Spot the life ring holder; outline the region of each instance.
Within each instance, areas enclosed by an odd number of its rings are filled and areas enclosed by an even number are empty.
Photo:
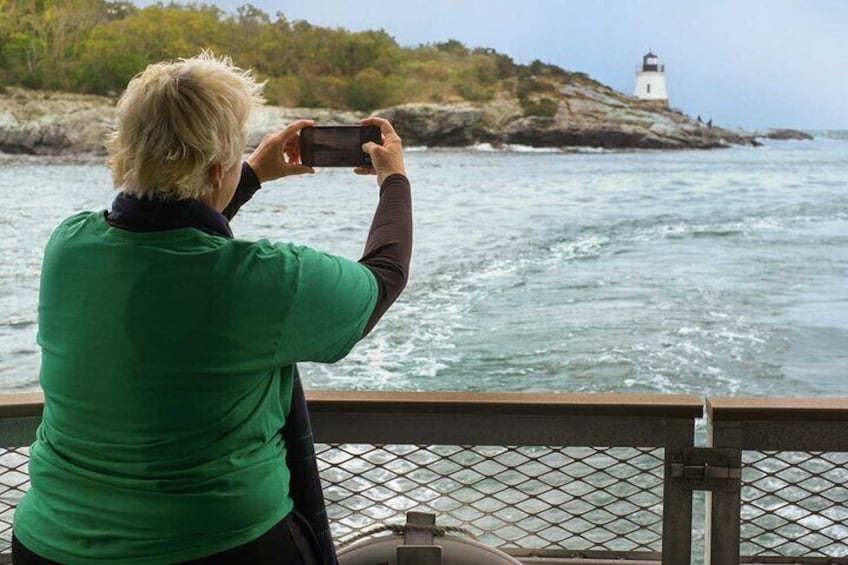
[[[469,531],[458,527],[436,526],[434,514],[410,512],[404,525],[386,524],[365,531],[341,542],[337,553],[339,565],[522,565],[516,559],[497,549],[479,542]],[[390,532],[394,535],[374,536],[383,532]],[[450,535],[454,533],[459,533],[466,537]]]

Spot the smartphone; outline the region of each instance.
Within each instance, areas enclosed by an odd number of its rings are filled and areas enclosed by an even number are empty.
[[[304,128],[300,131],[300,140],[301,162],[306,166],[327,167],[357,166],[366,167],[372,166],[371,157],[360,148],[363,144],[369,141],[381,144],[381,132],[377,126],[368,126],[312,126]]]

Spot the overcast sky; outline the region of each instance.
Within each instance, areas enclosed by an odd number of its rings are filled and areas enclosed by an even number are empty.
[[[289,20],[306,20],[315,25],[361,30],[383,28],[405,47],[457,38],[469,47],[492,47],[523,64],[537,58],[574,71],[582,71],[622,92],[632,94],[635,70],[645,52],[651,48],[665,65],[671,106],[723,125],[754,128],[779,127],[848,129],[848,0],[375,0],[254,0],[252,4],[272,15],[282,11]],[[206,1],[232,13],[243,0]],[[137,5],[152,4],[151,0],[135,0]]]

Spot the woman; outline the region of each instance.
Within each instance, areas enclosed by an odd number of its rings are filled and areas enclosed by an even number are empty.
[[[121,190],[109,212],[83,212],[62,222],[45,249],[39,305],[39,343],[42,349],[41,383],[45,396],[44,418],[30,452],[31,487],[15,513],[13,552],[15,563],[263,563],[310,564],[324,562],[308,525],[294,508],[283,428],[291,411],[297,361],[333,362],[345,356],[374,325],[406,284],[411,246],[411,199],[399,138],[386,120],[369,118],[383,133],[382,145],[365,144],[374,166],[354,172],[377,175],[380,197],[362,259],[358,263],[293,244],[233,239],[228,221],[264,182],[315,171],[299,163],[298,132],[312,121],[300,120],[264,140],[243,165],[249,110],[263,101],[252,76],[206,53],[190,59],[152,65],[130,82],[118,105],[119,127],[108,145],[114,182]]]

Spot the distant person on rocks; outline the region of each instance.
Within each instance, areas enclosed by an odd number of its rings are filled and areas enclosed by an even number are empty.
[[[707,123],[707,128],[712,128],[712,123],[713,125],[712,119],[709,119]]]
[[[375,175],[381,191],[362,259],[356,262],[295,244],[234,239],[228,222],[265,182],[315,172],[300,162],[298,135],[312,121],[302,119],[265,138],[243,164],[248,115],[263,98],[251,74],[233,66],[230,60],[205,53],[193,58],[152,65],[132,80],[118,105],[118,128],[108,145],[113,178],[120,191],[109,212],[80,212],[58,225],[46,246],[41,279],[38,340],[42,350],[40,382],[45,396],[43,420],[30,451],[31,486],[14,513],[13,560],[17,565],[52,563],[328,564],[336,561],[324,511],[296,361],[333,362],[345,356],[374,326],[406,284],[412,245],[411,195],[399,138],[388,121],[371,117],[361,123],[380,127],[383,142],[363,145],[374,165],[354,172]]]
[[[700,115],[699,116],[698,114],[697,119],[698,124],[702,124],[703,122],[703,121]]]

